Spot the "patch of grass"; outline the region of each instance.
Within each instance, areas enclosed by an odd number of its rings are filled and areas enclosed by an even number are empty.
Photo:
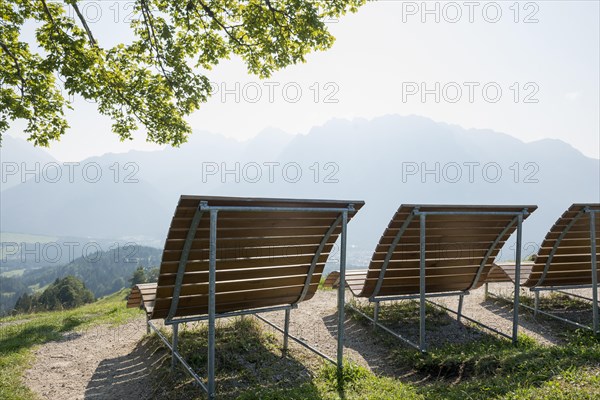
[[[327,275],[323,274],[320,279],[318,287],[318,290],[323,291],[329,291],[334,290],[334,288],[330,286],[325,286],[324,284],[327,277]]]
[[[555,292],[551,292],[540,296],[539,306],[541,310],[568,311],[591,310],[591,303],[578,298],[561,293]],[[530,296],[521,296],[521,302],[527,306],[534,307],[534,297]]]
[[[408,300],[389,303],[381,304],[379,312],[379,321],[383,323],[396,324],[417,324],[419,321],[419,303],[415,300]],[[427,320],[430,325],[436,325],[441,324],[446,325],[455,322],[453,318],[449,317],[447,313],[439,308],[427,303],[425,307],[427,316]],[[350,303],[354,307],[360,310],[369,316],[373,316],[374,312],[374,307],[373,303],[359,303],[352,299]],[[359,315],[353,314],[358,318],[363,319]]]
[[[311,370],[300,360],[293,356],[281,357],[280,340],[271,333],[263,329],[261,324],[251,317],[221,322],[217,330],[216,364],[217,384],[217,391],[219,398],[248,400],[255,399],[394,399],[420,399],[424,398],[408,385],[391,378],[378,377],[365,368],[346,362],[343,375],[344,386],[338,387],[337,367],[325,362]],[[154,397],[160,399],[174,398],[183,399],[201,398],[199,388],[191,384],[191,379],[179,367],[176,374],[171,374],[169,362],[155,371],[156,388]],[[179,348],[187,361],[200,376],[206,376],[206,352],[207,338],[206,325],[202,324],[192,329],[180,332]],[[154,335],[151,339],[159,343],[159,339]],[[161,388],[172,388],[161,393]]]
[[[600,390],[600,337],[583,330],[572,331],[568,330],[564,333],[564,344],[557,346],[543,346],[524,334],[519,337],[519,345],[515,346],[508,340],[485,334],[480,339],[460,344],[449,344],[430,348],[429,353],[423,354],[406,347],[385,333],[378,330],[373,333],[384,339],[382,343],[389,348],[392,362],[400,366],[411,366],[420,382],[416,387],[418,393],[429,399],[486,399],[490,398],[505,399],[580,399],[588,399],[597,398]],[[406,301],[403,306],[395,305],[386,310],[390,306],[381,306],[381,316],[387,315],[387,324],[393,325],[400,322],[398,308],[405,312],[410,311],[410,304]],[[428,324],[432,324],[428,318]]]
[[[140,311],[136,309],[127,309],[125,300],[128,290],[124,289],[114,294],[101,299],[96,302],[72,310],[21,315],[0,319],[0,399],[30,399],[35,396],[23,385],[22,378],[23,372],[29,365],[32,359],[31,350],[37,346],[51,341],[60,339],[63,333],[75,330],[82,330],[98,324],[108,323],[115,326],[123,324],[140,315]]]

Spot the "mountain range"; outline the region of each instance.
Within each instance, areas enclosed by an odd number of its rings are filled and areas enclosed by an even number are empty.
[[[147,245],[162,246],[179,194],[193,194],[301,198],[329,198],[366,200],[366,205],[352,222],[349,232],[349,242],[355,254],[352,262],[364,265],[394,211],[401,203],[476,204],[536,204],[540,207],[527,221],[524,229],[525,255],[534,251],[555,219],[573,202],[600,202],[600,161],[587,157],[564,141],[547,139],[526,143],[509,135],[490,130],[466,129],[417,116],[389,115],[373,119],[333,120],[314,128],[307,135],[291,135],[276,129],[267,129],[248,141],[240,141],[209,132],[196,131],[182,147],[148,152],[134,151],[118,154],[108,154],[83,160],[76,166],[59,163],[46,152],[14,137],[4,137],[1,152],[3,166],[0,231],[32,234],[128,240]],[[39,162],[40,170],[23,177],[16,174],[6,176],[5,163],[32,165]]]

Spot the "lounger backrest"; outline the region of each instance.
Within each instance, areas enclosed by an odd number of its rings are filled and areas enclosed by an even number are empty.
[[[427,212],[425,230],[426,252],[426,289],[428,293],[468,290],[480,286],[491,267],[501,247],[517,227],[517,214],[522,213],[524,220],[537,206],[480,206],[402,205],[397,211],[382,236],[370,263],[365,284],[359,296],[364,297],[415,294],[420,292],[420,218],[415,212]],[[377,282],[386,258],[390,258],[379,291],[376,290]]]
[[[594,214],[595,227],[597,262],[600,262],[600,212],[600,203],[574,204],[565,211],[552,227],[546,236],[535,258],[531,274],[524,285],[529,287],[544,286],[558,286],[587,285],[592,283],[591,262],[590,216]]]
[[[156,296],[151,314],[151,319],[170,317],[202,315],[208,312],[210,211],[199,211],[202,205],[210,207],[238,207],[236,211],[221,209],[217,214],[216,247],[216,313],[288,304],[310,299],[317,289],[325,263],[341,231],[341,209],[347,209],[352,203],[354,211],[349,212],[348,221],[365,203],[358,201],[291,200],[285,199],[257,199],[191,196],[182,196],[175,211],[167,237],[161,264]],[[178,273],[183,264],[181,289],[175,312],[169,315]],[[266,207],[286,208],[291,211],[256,211]],[[189,250],[186,262],[184,249],[188,235],[194,240],[188,240]],[[194,228],[193,218],[199,219],[195,234],[189,234]],[[324,207],[333,211],[316,212]],[[314,262],[314,272],[307,281]],[[239,211],[242,206],[247,211]]]

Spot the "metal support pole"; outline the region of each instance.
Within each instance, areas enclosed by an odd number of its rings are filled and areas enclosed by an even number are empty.
[[[285,313],[284,329],[283,346],[282,355],[284,356],[287,354],[288,348],[289,331],[290,315],[291,310],[286,308]]]
[[[514,294],[513,323],[513,327],[512,338],[513,344],[517,344],[518,340],[519,309],[520,293],[520,282],[521,262],[522,240],[522,231],[523,215],[522,213],[518,215],[517,224],[517,234],[515,254],[515,271]]]
[[[592,287],[592,292],[593,322],[593,329],[594,333],[600,333],[599,328],[599,316],[598,293],[598,274],[597,267],[596,244],[595,219],[595,215],[596,211],[589,212],[590,218],[590,230],[591,252]]]
[[[537,317],[539,308],[540,294],[540,292],[539,291],[535,291],[534,294],[534,318]]]
[[[457,317],[457,321],[459,322],[461,321],[464,298],[464,295],[460,295],[459,298],[458,308]]]
[[[177,359],[176,360],[175,353],[177,352],[178,342],[178,324],[173,324],[172,327],[172,353],[171,366],[172,372],[174,372],[176,367],[176,363]]]
[[[146,316],[146,328],[147,334],[150,334],[151,332],[151,328],[148,322],[149,322],[149,318],[147,314]]]
[[[484,285],[484,300],[487,300],[489,295],[489,284],[487,281]]]
[[[216,303],[215,299],[216,287],[216,251],[217,229],[217,210],[210,210],[210,234],[209,257],[209,280],[208,313],[208,372],[208,396],[210,400],[215,397],[215,331]]]
[[[378,319],[379,315],[380,304],[379,302],[375,302],[374,307],[374,317],[373,321],[375,325],[378,323]]]
[[[338,321],[337,344],[337,362],[338,384],[342,383],[343,363],[344,335],[344,323],[345,317],[344,313],[345,301],[345,290],[346,256],[347,234],[348,211],[346,210],[342,212],[342,223],[340,257],[340,284],[338,288]]]
[[[426,260],[426,236],[425,232],[426,226],[426,214],[420,214],[420,294],[420,313],[419,348],[421,352],[426,352],[425,320],[426,316],[426,284],[425,280],[426,276],[425,272]]]

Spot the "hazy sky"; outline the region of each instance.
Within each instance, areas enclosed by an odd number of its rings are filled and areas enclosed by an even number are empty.
[[[211,131],[242,139],[253,136],[266,127],[277,127],[291,133],[306,133],[313,125],[319,125],[332,118],[374,117],[386,114],[419,115],[469,128],[487,128],[507,133],[525,141],[547,138],[557,138],[568,142],[588,156],[598,158],[600,154],[600,61],[599,1],[593,1],[478,2],[426,2],[427,14],[422,2],[380,1],[367,4],[357,13],[329,23],[331,31],[338,40],[330,51],[310,55],[306,64],[292,66],[265,81],[248,75],[240,60],[225,61],[208,75],[219,89],[215,96],[188,120],[194,129]],[[60,142],[52,145],[50,153],[59,159],[76,161],[91,155],[157,147],[146,143],[142,132],[135,142],[121,143],[110,131],[110,120],[98,114],[94,105],[79,99],[74,103],[75,111],[68,113],[71,129]],[[84,10],[100,43],[109,45],[128,39],[127,17],[131,10],[131,1],[84,2]],[[22,124],[16,124],[9,133],[21,137]],[[33,36],[33,27],[25,33]]]

